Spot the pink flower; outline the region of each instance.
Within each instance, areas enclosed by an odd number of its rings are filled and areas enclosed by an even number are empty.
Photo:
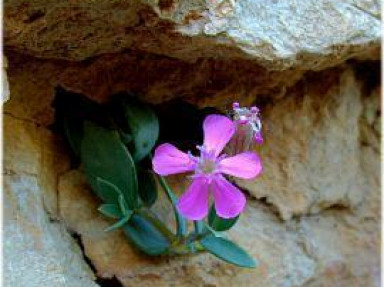
[[[246,152],[230,157],[220,154],[235,132],[235,127],[233,122],[225,116],[217,115],[210,115],[206,117],[203,125],[204,135],[204,141],[203,145],[198,147],[200,151],[200,156],[196,157],[190,154],[184,153],[171,144],[166,143],[157,147],[153,161],[153,168],[156,173],[163,176],[187,172],[194,172],[193,179],[191,184],[179,199],[177,205],[179,212],[189,219],[194,220],[199,220],[204,218],[208,214],[210,193],[213,197],[216,211],[219,216],[223,218],[232,218],[237,216],[243,211],[246,201],[245,197],[240,190],[225,179],[224,174],[245,179],[250,179],[255,177],[260,173],[262,168],[260,159],[256,153],[250,152]]]

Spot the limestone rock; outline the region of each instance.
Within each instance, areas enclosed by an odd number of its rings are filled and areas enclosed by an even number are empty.
[[[265,205],[253,200],[248,200],[247,208],[236,226],[230,233],[230,237],[250,252],[260,265],[254,270],[240,269],[224,263],[206,254],[176,258],[154,258],[146,257],[134,250],[129,244],[121,231],[105,234],[103,230],[110,222],[98,214],[96,209],[100,203],[90,191],[82,171],[72,170],[61,177],[59,186],[61,215],[69,227],[80,234],[85,247],[86,254],[94,264],[99,276],[104,277],[116,276],[123,286],[175,286],[235,286],[318,286],[379,286],[379,262],[380,236],[378,232],[378,213],[372,218],[367,218],[365,213],[352,214],[346,209],[334,209],[315,216],[302,218],[284,223]],[[173,177],[170,182],[176,188],[187,184],[181,177]],[[376,196],[379,196],[379,190],[375,190]],[[168,206],[167,212],[171,213]]]
[[[298,68],[302,70],[317,70],[336,65],[349,58],[379,56],[380,30],[380,6],[378,1],[370,0],[312,0],[303,2],[258,0],[185,0],[97,1],[79,0],[64,2],[38,0],[26,3],[21,0],[10,0],[4,4],[5,20],[5,45],[10,49],[40,57],[80,60],[103,54],[121,52],[125,50],[142,51],[189,61],[195,61],[200,58],[239,58],[255,60],[259,64],[269,69],[279,69]]]
[[[42,139],[47,135],[48,131],[37,127],[33,123],[5,116],[4,121],[5,154],[4,169],[4,196],[3,200],[4,214],[3,245],[4,255],[4,286],[28,286],[32,287],[45,286],[63,287],[68,286],[80,287],[97,286],[93,283],[94,275],[90,269],[85,263],[80,248],[71,237],[63,224],[56,220],[57,204],[56,181],[58,172],[66,166],[66,157],[61,155],[57,147],[42,143]],[[59,162],[53,160],[60,158]]]
[[[335,205],[353,208],[360,204],[368,190],[360,165],[360,134],[359,123],[362,111],[362,89],[352,70],[347,69],[342,72],[337,70],[316,74],[316,80],[310,76],[303,79],[298,85],[300,89],[293,88],[281,101],[275,103],[265,110],[265,144],[260,149],[260,154],[263,161],[263,174],[254,181],[239,181],[241,185],[257,198],[264,198],[270,203],[275,206],[283,219],[288,219],[293,216],[310,213],[315,213]]]
[[[366,218],[340,210],[333,210],[324,213],[320,216],[316,216],[300,220],[298,231],[301,236],[302,245],[308,256],[319,263],[316,269],[316,275],[303,285],[308,287],[329,286],[341,287],[346,286],[380,286],[380,259],[375,255],[380,253],[380,237],[377,231],[380,225],[376,218],[375,220]]]
[[[3,60],[2,81],[2,86],[3,84],[1,99],[2,103],[4,103],[9,100],[9,96],[10,92],[9,89],[9,85],[7,77],[7,70],[6,70],[8,66],[6,57],[3,56]]]
[[[256,283],[260,286],[299,286],[314,274],[316,263],[308,257],[297,242],[297,236],[293,233],[286,233],[285,227],[280,224],[278,219],[266,209],[259,204],[251,202],[248,209],[230,236],[251,253],[261,263],[257,269],[240,269],[220,261],[207,254],[176,258],[152,258],[144,256],[132,248],[121,231],[106,233],[102,230],[112,223],[104,218],[97,212],[97,208],[100,203],[89,191],[83,174],[76,169],[61,176],[59,186],[61,215],[65,222],[71,229],[80,234],[84,244],[86,253],[93,263],[99,276],[104,277],[116,276],[125,286],[150,286],[154,284],[158,286],[201,286],[205,285],[218,286],[231,286],[235,285],[250,286]],[[171,180],[176,188],[186,184],[178,178]],[[169,208],[164,210],[166,205],[163,205],[163,213],[173,214]],[[262,250],[270,250],[266,253]]]
[[[377,62],[367,64],[369,59],[380,59],[380,4],[373,0],[311,0],[305,1],[273,0],[74,0],[60,3],[54,0],[9,0],[4,3],[6,56],[8,60],[7,75],[11,95],[4,107],[4,279],[7,286],[96,286],[97,278],[116,278],[124,286],[243,286],[282,287],[357,286],[378,287],[380,283],[380,159],[381,117]],[[82,172],[70,166],[68,150],[62,138],[49,129],[54,122],[54,88],[59,85],[100,102],[106,102],[114,92],[133,92],[146,102],[156,105],[178,97],[200,107],[213,106],[225,112],[235,99],[243,105],[258,104],[262,109],[265,143],[258,150],[264,165],[264,173],[254,182],[237,182],[249,193],[246,211],[229,235],[259,261],[259,266],[252,270],[236,268],[203,253],[195,256],[167,258],[150,258],[133,249],[121,231],[106,233],[102,230],[112,223],[96,211],[100,201],[92,194]],[[172,223],[172,214],[162,198],[155,208],[163,218]],[[180,192],[187,183],[183,177],[173,177],[169,180]],[[85,262],[86,255],[94,270]],[[352,61],[341,63],[354,58],[365,62]],[[71,237],[76,234],[78,243]]]
[[[127,53],[116,55],[106,55],[85,63],[80,63],[61,61],[42,60],[14,53],[9,53],[9,65],[8,74],[13,100],[8,102],[3,109],[16,117],[34,121],[45,126],[52,124],[54,120],[54,111],[52,104],[54,97],[54,88],[59,85],[70,91],[81,93],[98,102],[106,102],[114,93],[125,92],[134,92],[144,101],[153,104],[158,104],[177,98],[182,99],[200,107],[212,106],[224,110],[231,106],[232,102],[241,99],[242,104],[251,104],[257,97],[264,98],[271,94],[283,94],[286,89],[296,83],[305,71],[295,70],[269,72],[256,64],[243,60],[218,60],[206,59],[193,63],[187,63],[168,58],[162,58],[148,54]]]
[[[6,175],[5,201],[9,208],[5,210],[5,246],[18,242],[18,249],[7,248],[4,256],[8,261],[5,271],[8,287],[27,279],[39,285],[51,283],[55,286],[64,286],[62,281],[74,286],[93,286],[94,276],[83,260],[81,252],[68,233],[77,233],[84,247],[84,253],[91,260],[100,278],[116,278],[125,286],[254,286],[361,286],[378,287],[380,278],[379,267],[380,178],[379,143],[380,104],[378,100],[381,89],[366,82],[373,77],[372,67],[364,67],[368,75],[360,76],[353,65],[305,75],[301,80],[287,88],[271,93],[265,100],[263,115],[266,143],[258,150],[264,163],[264,174],[252,184],[242,185],[251,191],[246,211],[235,228],[229,235],[252,254],[261,264],[254,270],[239,269],[219,261],[208,254],[176,258],[148,258],[134,250],[120,231],[105,234],[103,229],[111,223],[97,212],[99,201],[90,191],[82,172],[69,169],[68,152],[63,141],[44,126],[53,122],[53,109],[50,104],[53,98],[53,86],[61,80],[83,89],[93,70],[88,71],[77,64],[65,68],[61,63],[30,59],[23,65],[10,65],[11,100],[6,103],[4,127],[5,142],[4,165]],[[176,176],[169,181],[180,190],[186,183]],[[79,83],[67,75],[74,71],[83,71],[78,78],[84,78]],[[251,82],[251,76],[248,82],[237,81],[239,93]],[[171,217],[164,204],[156,209]],[[196,97],[196,102],[208,103],[210,99]],[[25,270],[27,264],[29,269],[23,273],[11,273],[13,269]],[[254,198],[266,197],[267,205]],[[104,65],[109,60],[104,60],[93,65]],[[15,60],[22,62],[24,57]]]

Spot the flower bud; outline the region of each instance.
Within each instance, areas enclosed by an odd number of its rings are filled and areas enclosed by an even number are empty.
[[[244,107],[240,107],[238,102],[233,103],[233,108],[232,117],[235,124],[236,130],[235,134],[232,138],[227,148],[227,154],[232,155],[251,150],[254,146],[254,144],[261,144],[264,142],[261,131],[262,127],[260,116],[260,110],[255,106],[250,108]]]

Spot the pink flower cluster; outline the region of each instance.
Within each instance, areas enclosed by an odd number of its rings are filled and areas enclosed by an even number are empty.
[[[203,125],[204,135],[204,141],[202,146],[197,146],[200,152],[200,156],[195,156],[190,153],[184,153],[171,144],[166,143],[157,147],[153,160],[153,170],[158,174],[164,176],[187,172],[193,172],[191,184],[179,199],[177,204],[177,208],[182,215],[191,220],[200,220],[207,216],[209,208],[209,198],[212,194],[217,215],[223,218],[231,218],[235,217],[241,213],[245,207],[246,199],[242,192],[225,178],[224,174],[244,179],[251,179],[259,175],[262,169],[261,161],[256,153],[248,151],[236,154],[230,157],[225,154],[220,154],[236,132],[236,119],[233,121],[226,117],[221,115],[210,115],[205,118]]]

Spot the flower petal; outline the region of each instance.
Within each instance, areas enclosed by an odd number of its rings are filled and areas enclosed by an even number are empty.
[[[213,179],[212,184],[212,190],[215,204],[215,208],[218,215],[223,218],[231,218],[235,217],[240,214],[243,210],[245,206],[246,201],[245,197],[241,191],[230,183],[224,178],[220,176]]]
[[[191,220],[200,220],[207,216],[208,212],[209,202],[209,185],[204,178],[195,178],[189,187],[179,199],[177,204],[177,208],[182,215]]]
[[[214,151],[215,156],[218,156],[229,141],[233,135],[235,131],[235,127],[232,121],[228,118],[224,116],[220,115],[210,115],[205,118],[203,126],[204,132],[204,145],[208,151]]]
[[[255,143],[259,144],[263,144],[264,141],[261,131],[260,131],[256,133],[254,137],[254,139]]]
[[[245,179],[250,179],[255,177],[261,172],[262,168],[261,160],[256,153],[252,152],[243,152],[245,153],[238,154],[232,157],[225,158],[219,162],[219,171],[226,174]]]
[[[154,157],[152,161],[153,166],[153,170],[158,174],[163,176],[191,171],[195,168],[195,162],[191,159],[189,155],[181,151],[171,144],[166,143],[161,145],[156,148]]]

